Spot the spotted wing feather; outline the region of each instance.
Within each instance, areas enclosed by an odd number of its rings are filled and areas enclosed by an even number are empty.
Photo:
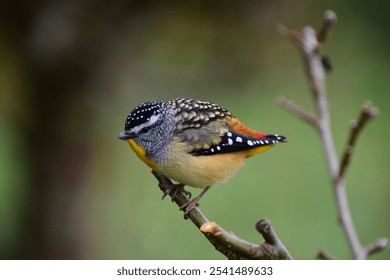
[[[196,156],[202,156],[220,154],[240,151],[247,150],[262,146],[266,146],[273,145],[279,142],[284,142],[287,140],[284,136],[269,134],[262,138],[255,138],[244,135],[236,132],[229,131],[224,135],[223,135],[219,144],[215,144],[206,149],[193,150],[192,154]]]
[[[233,115],[226,109],[214,103],[199,100],[179,98],[179,99],[170,100],[168,103],[175,113],[176,133],[179,133],[186,129],[193,128],[199,128],[210,123],[214,121],[220,120]]]

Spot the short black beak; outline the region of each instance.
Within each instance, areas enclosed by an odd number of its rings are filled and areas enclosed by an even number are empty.
[[[127,140],[134,137],[135,136],[134,133],[129,132],[131,131],[125,130],[123,131],[119,134],[119,135],[118,139],[123,140]]]

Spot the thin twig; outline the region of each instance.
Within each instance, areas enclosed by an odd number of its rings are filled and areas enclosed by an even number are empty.
[[[285,259],[293,259],[287,249],[281,241],[272,227],[270,221],[266,219],[262,219],[256,223],[256,228],[258,232],[262,235],[265,241],[262,245],[265,246],[270,246],[274,249],[276,249],[274,254],[272,255],[277,255],[282,258]]]
[[[327,260],[335,260],[336,258],[328,253],[328,252],[322,250],[318,252],[317,253],[317,257],[318,259]]]
[[[294,102],[290,101],[283,97],[279,97],[277,100],[278,105],[285,108],[298,117],[312,125],[312,126],[318,130],[319,128],[318,120],[316,117],[297,106]]]
[[[377,240],[374,243],[370,244],[365,248],[368,256],[378,252],[384,251],[388,246],[389,241],[388,240],[387,238],[381,238]]]
[[[325,42],[328,37],[330,33],[330,31],[334,24],[336,24],[337,20],[337,16],[335,12],[331,10],[326,10],[328,11],[325,11],[322,25],[318,33],[319,34],[317,38],[318,38],[318,43],[319,41],[322,45]]]
[[[291,30],[284,26],[284,25],[280,23],[276,25],[276,28],[279,33],[294,43],[299,47],[302,48],[302,41],[303,43],[302,35],[301,33],[294,30]]]
[[[225,230],[216,223],[214,222],[210,222],[197,207],[188,213],[188,217],[200,230],[215,248],[229,259],[293,259],[274,231],[268,221],[266,232],[259,232],[264,236],[262,237],[273,244],[267,244],[267,248],[271,248],[273,250],[267,250],[261,245],[251,243],[237,237],[233,234]],[[181,192],[177,192],[173,197],[169,191],[174,185],[171,180],[159,173],[152,171],[153,174],[159,182],[159,186],[163,193],[169,193],[175,203],[180,207],[189,201],[186,195]]]
[[[348,166],[353,153],[356,141],[362,130],[368,121],[372,119],[378,115],[379,111],[377,108],[373,107],[371,103],[367,101],[362,107],[358,121],[352,121],[351,129],[349,137],[343,156],[341,160],[340,170],[338,176],[340,178],[345,177],[345,172]]]

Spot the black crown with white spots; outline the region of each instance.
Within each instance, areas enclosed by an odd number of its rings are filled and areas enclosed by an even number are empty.
[[[133,128],[149,121],[152,116],[161,114],[162,110],[162,106],[163,101],[153,101],[149,102],[146,102],[138,106],[131,112],[129,114],[126,119],[125,124],[125,130],[130,130]]]

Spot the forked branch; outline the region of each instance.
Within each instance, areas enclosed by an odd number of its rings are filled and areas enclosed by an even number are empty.
[[[256,225],[256,229],[263,237],[265,241],[261,244],[254,244],[241,239],[220,227],[217,223],[209,221],[198,208],[195,208],[189,212],[188,217],[193,223],[205,236],[215,248],[229,259],[292,259],[292,257],[280,240],[273,229],[269,221],[264,219],[259,221]],[[186,195],[181,192],[178,192],[172,197],[170,190],[174,185],[168,178],[152,170],[153,174],[159,182],[159,186],[164,194],[169,194],[174,202],[179,206],[179,208],[189,201]]]

